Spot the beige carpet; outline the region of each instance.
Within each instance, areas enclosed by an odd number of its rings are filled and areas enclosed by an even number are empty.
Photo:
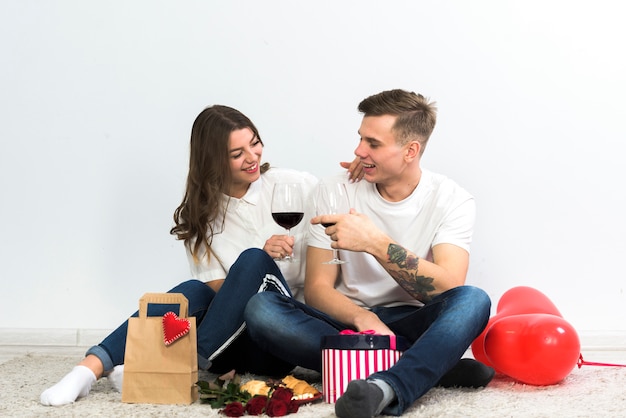
[[[626,367],[614,367],[584,366],[580,369],[576,368],[561,384],[547,387],[538,387],[521,384],[505,376],[497,376],[486,389],[471,390],[434,388],[418,401],[403,415],[407,417],[566,417],[626,417]],[[57,382],[81,357],[30,354],[9,361],[0,365],[0,417],[7,417],[196,417],[224,417],[207,405],[199,403],[187,406],[163,405],[138,405],[121,403],[121,395],[113,390],[107,379],[101,379],[94,387],[90,395],[70,405],[62,407],[47,407],[39,404],[39,395],[44,389]],[[334,416],[334,406],[320,402],[303,406],[294,418],[317,418]],[[612,360],[610,356],[601,361],[623,364],[623,356]],[[314,384],[319,387],[319,375],[309,376],[318,379]],[[592,357],[585,356],[587,361],[594,361]],[[207,379],[212,376],[205,375],[200,377]]]

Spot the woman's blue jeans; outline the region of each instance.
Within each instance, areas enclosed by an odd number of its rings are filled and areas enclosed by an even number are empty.
[[[396,393],[397,401],[385,408],[383,414],[400,415],[416,400],[437,384],[446,372],[456,365],[472,342],[483,330],[489,319],[491,303],[487,294],[480,289],[469,286],[461,286],[443,293],[422,307],[404,306],[387,308],[379,307],[371,309],[395,334],[404,336],[412,342],[412,346],[405,352],[397,363],[387,371],[375,373],[370,377],[382,380],[389,384]],[[350,327],[334,320],[320,311],[277,293],[266,292],[255,295],[249,301],[245,311],[245,317],[251,337],[264,350],[272,353],[290,363],[320,371],[322,365],[320,341],[322,336],[338,334],[342,330]]]
[[[196,317],[198,358],[199,367],[219,373],[235,369],[239,372],[248,372],[271,375],[279,375],[290,371],[293,366],[261,350],[250,338],[245,328],[243,313],[248,300],[257,292],[270,291],[291,296],[289,289],[277,265],[268,254],[259,249],[249,249],[243,252],[231,268],[221,288],[217,293],[204,283],[197,280],[191,280],[181,283],[167,293],[182,293],[188,300],[188,315]],[[124,359],[128,321],[125,321],[98,345],[90,348],[86,354],[96,355],[102,362],[106,374],[116,365],[124,364]],[[178,312],[178,305],[150,304],[148,308],[148,316],[161,316],[170,311]],[[135,312],[132,316],[136,317],[139,312]]]

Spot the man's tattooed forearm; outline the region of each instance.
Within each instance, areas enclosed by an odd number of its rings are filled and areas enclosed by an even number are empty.
[[[394,271],[390,274],[404,290],[417,300],[425,303],[431,300],[435,295],[433,292],[436,288],[432,285],[433,279],[425,276],[416,276],[415,274],[411,274],[405,271]]]
[[[391,276],[398,282],[398,284],[414,298],[423,302],[427,302],[432,299],[435,288],[432,284],[434,280],[433,278],[417,275],[419,258],[412,255],[408,255],[406,250],[402,247],[396,244],[390,244],[387,253],[389,258],[389,262],[398,266],[402,270],[394,270],[390,271]]]
[[[389,244],[387,253],[389,258],[389,262],[396,265],[402,269],[413,270],[417,273],[419,258],[411,255],[407,255],[407,251],[402,247],[396,244]]]

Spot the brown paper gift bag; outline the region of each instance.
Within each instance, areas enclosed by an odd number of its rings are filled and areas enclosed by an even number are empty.
[[[198,399],[197,381],[198,375],[195,317],[188,317],[188,300],[182,293],[146,293],[140,300],[139,316],[129,318],[122,389],[122,402],[131,403],[176,404],[190,404]],[[188,318],[190,324],[189,332],[169,345],[164,343],[163,316],[147,317],[148,303],[157,304],[180,304],[179,318]]]

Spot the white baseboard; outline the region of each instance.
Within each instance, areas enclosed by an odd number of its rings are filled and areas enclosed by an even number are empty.
[[[0,330],[0,346],[64,346],[89,347],[97,344],[103,340],[112,330],[76,329],[21,329],[5,328]]]
[[[578,333],[582,349],[599,351],[600,350],[626,351],[626,330],[617,330],[613,331],[579,331]]]
[[[64,346],[87,347],[98,344],[113,330],[83,329],[21,329],[5,328],[0,330],[0,346]],[[626,351],[626,330],[621,330],[617,331],[588,331],[578,332],[581,343],[581,348],[588,351],[607,350],[611,350]]]

